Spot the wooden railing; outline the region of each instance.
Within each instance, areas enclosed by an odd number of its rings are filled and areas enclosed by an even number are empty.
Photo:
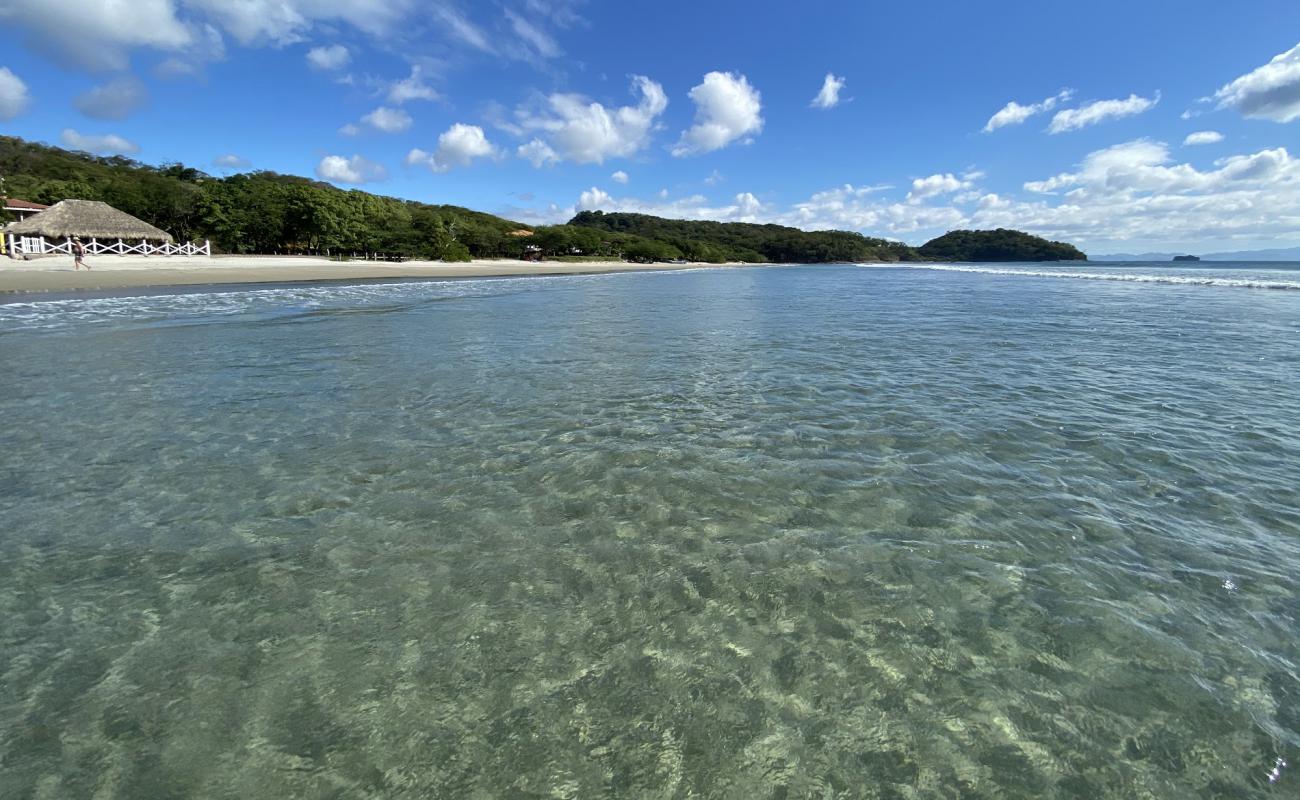
[[[103,255],[184,256],[211,256],[210,242],[206,240],[201,243],[154,243],[141,240],[133,244],[126,240],[101,241],[94,237],[82,242],[86,254],[94,256]],[[54,241],[39,237],[23,237],[11,236],[12,251],[15,256],[36,255],[73,254],[73,242],[69,239]]]

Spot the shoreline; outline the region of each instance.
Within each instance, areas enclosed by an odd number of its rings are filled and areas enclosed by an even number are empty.
[[[714,264],[701,262],[640,264],[614,261],[586,262],[530,262],[506,259],[452,263],[421,261],[398,263],[363,261],[333,261],[312,257],[276,256],[233,256],[185,259],[104,256],[91,262],[91,271],[73,271],[72,258],[61,256],[28,262],[0,259],[0,296],[31,293],[92,291],[162,287],[240,284],[320,282],[357,280],[548,276],[760,266],[764,265],[741,263]]]

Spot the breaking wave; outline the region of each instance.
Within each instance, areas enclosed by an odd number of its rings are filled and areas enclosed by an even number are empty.
[[[1005,276],[1122,282],[1255,289],[1284,290],[1300,290],[1300,281],[1263,277],[1233,278],[1214,276],[1183,275],[1115,272],[1111,273],[1020,269],[1000,267],[986,267],[939,265],[881,265],[863,264],[864,267],[881,267]]]

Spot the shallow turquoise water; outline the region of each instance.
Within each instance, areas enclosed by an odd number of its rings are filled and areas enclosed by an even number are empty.
[[[1078,798],[1293,797],[1300,793],[1300,578],[1300,290],[1298,270],[1274,267],[1174,269],[1086,266],[939,270],[826,267],[555,278],[282,287],[124,297],[41,298],[0,308],[0,798],[721,797]]]

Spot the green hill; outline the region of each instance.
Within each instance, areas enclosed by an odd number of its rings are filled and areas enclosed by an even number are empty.
[[[318,181],[270,172],[256,172],[219,178],[180,164],[150,166],[122,157],[100,157],[0,136],[0,172],[7,195],[50,204],[66,198],[101,200],[157,226],[181,240],[209,239],[220,253],[304,253],[337,254],[379,252],[425,258],[468,259],[471,255],[485,258],[518,256],[523,246],[509,232],[531,227],[460,207],[412,202],[356,190],[346,191]]]
[[[709,262],[739,261],[744,262],[812,263],[877,261],[890,262],[917,260],[914,249],[902,243],[866,237],[858,233],[842,231],[826,231],[810,232],[778,225],[666,219],[642,214],[586,211],[575,216],[568,225],[615,233],[630,234],[666,245],[667,257]]]
[[[808,231],[776,225],[677,220],[630,213],[579,212],[567,225],[534,227],[457,206],[428,204],[338,188],[320,181],[263,171],[218,178],[182,164],[147,165],[124,157],[98,157],[0,135],[0,193],[46,204],[69,198],[101,200],[173,234],[178,240],[211,240],[217,252],[347,255],[354,253],[382,253],[422,259],[517,258],[533,247],[549,258],[619,258],[647,262],[683,259],[705,262],[790,263],[940,261],[1025,261],[1081,259],[1086,256],[1071,246],[1012,231],[955,231],[919,247],[845,231]],[[534,231],[532,236],[510,235],[521,230]]]
[[[998,229],[990,231],[959,230],[950,232],[927,243],[918,249],[919,256],[928,261],[955,262],[1059,261],[1086,260],[1087,256],[1071,244],[1050,241],[1015,230]]]

